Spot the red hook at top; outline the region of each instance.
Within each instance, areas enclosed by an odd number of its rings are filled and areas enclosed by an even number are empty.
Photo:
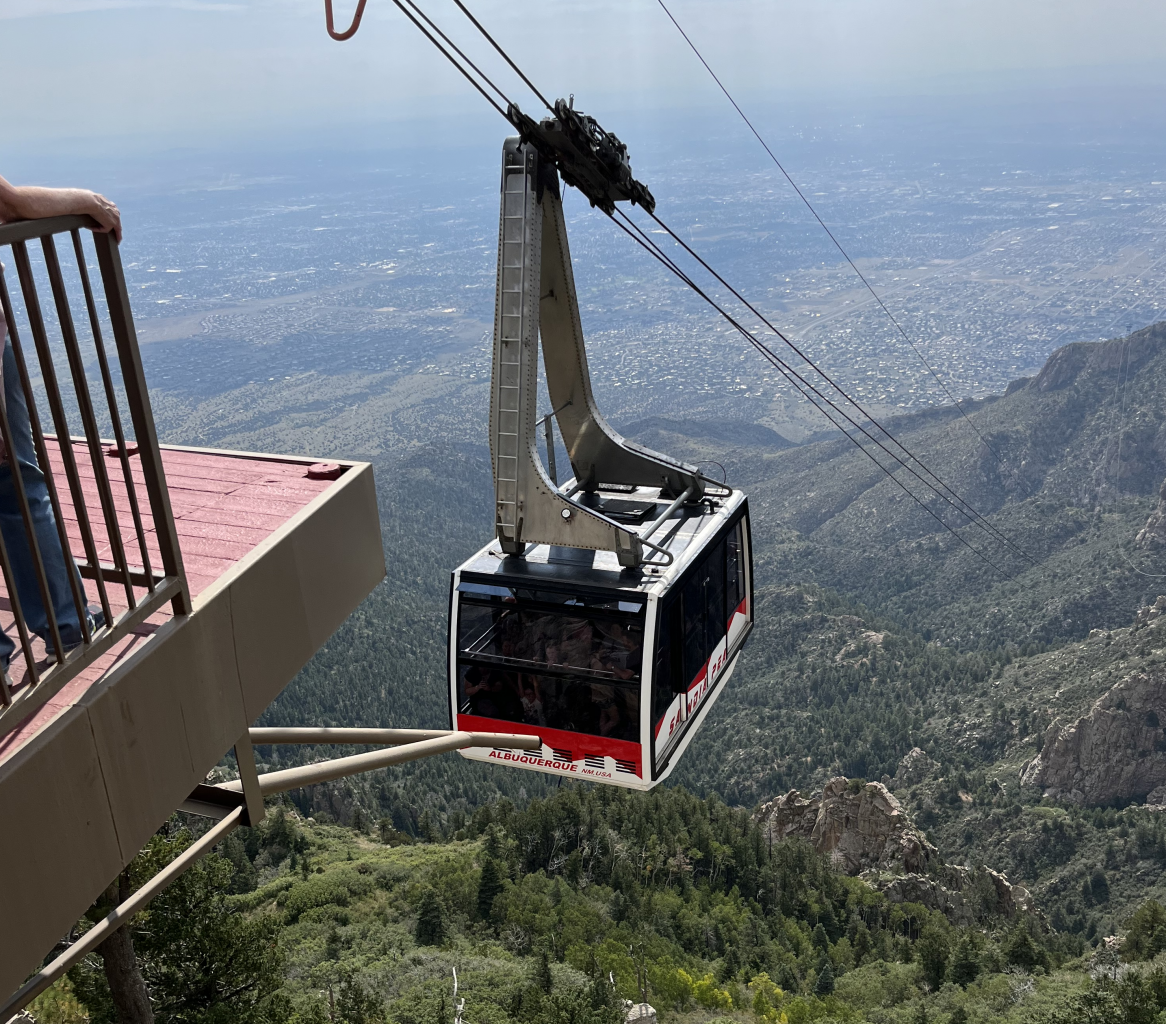
[[[333,17],[332,0],[324,0],[327,31],[331,38],[338,41],[344,41],[350,38],[355,34],[359,27],[367,0],[359,0],[352,23],[345,32],[335,32]]]

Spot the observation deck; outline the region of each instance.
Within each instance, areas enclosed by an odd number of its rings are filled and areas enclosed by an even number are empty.
[[[372,467],[368,463],[166,446],[157,441],[116,244],[81,217],[0,225],[0,299],[20,383],[9,377],[7,408],[0,402],[0,436],[6,451],[21,450],[12,387],[20,387],[29,409],[31,438],[56,516],[56,531],[82,577],[71,586],[74,603],[102,611],[79,645],[46,645],[64,626],[50,613],[48,628],[33,629],[28,586],[19,589],[19,544],[28,545],[41,594],[47,593],[51,554],[34,528],[29,480],[0,464],[23,526],[0,533],[0,627],[15,644],[7,685],[0,684],[0,827],[9,872],[0,892],[0,996],[15,990],[227,751],[246,740],[248,728],[385,574]],[[104,295],[89,285],[94,251]],[[68,267],[56,251],[59,240],[74,251]],[[15,265],[19,292],[5,279]]]

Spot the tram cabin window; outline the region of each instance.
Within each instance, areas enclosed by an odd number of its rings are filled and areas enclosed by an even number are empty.
[[[702,560],[688,570],[679,586],[661,603],[652,702],[653,731],[661,748],[678,739],[682,730],[662,729],[663,719],[671,713],[686,716],[688,708],[684,700],[677,704],[676,697],[695,688],[706,672],[710,659],[724,643],[736,640],[733,620],[735,613],[748,611],[743,605],[747,598],[746,559],[744,520],[738,520],[721,540],[709,548]]]
[[[639,742],[639,691],[643,656],[644,604],[610,598],[463,583],[459,588],[458,709],[461,714]]]

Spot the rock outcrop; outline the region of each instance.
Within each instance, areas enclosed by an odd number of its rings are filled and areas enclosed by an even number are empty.
[[[1021,770],[1021,783],[1040,787],[1048,797],[1080,804],[1103,805],[1144,799],[1166,780],[1166,677],[1158,672],[1136,673],[1116,684],[1095,703],[1091,711],[1066,728],[1055,722],[1047,732],[1041,753]]]
[[[1139,609],[1136,616],[1136,622],[1140,625],[1148,625],[1161,617],[1166,610],[1166,596],[1159,595],[1153,605],[1144,606]]]
[[[1163,342],[1163,332],[1160,324],[1155,324],[1122,338],[1114,338],[1102,343],[1074,342],[1055,350],[1029,386],[1039,392],[1047,392],[1059,390],[1077,382],[1081,375],[1091,372],[1130,371],[1131,366],[1134,372],[1155,355]]]
[[[976,918],[971,904],[958,889],[953,890],[935,878],[917,873],[910,873],[888,879],[869,878],[869,884],[885,895],[891,904],[916,903],[944,914],[952,924],[963,926],[972,924]]]
[[[899,764],[892,783],[897,788],[915,785],[923,781],[939,770],[940,765],[919,747],[915,747],[902,758]]]
[[[1147,809],[1161,811],[1166,809],[1166,785],[1162,785],[1157,787],[1148,794],[1145,799],[1145,805]]]
[[[925,872],[938,861],[937,851],[908,817],[899,802],[882,783],[874,782],[854,786],[844,776],[829,780],[820,797],[804,798],[795,790],[762,806],[757,815],[767,837],[774,841],[792,837],[804,838],[820,853],[829,855],[839,868],[854,875],[869,869]]]
[[[1136,536],[1135,542],[1138,547],[1149,550],[1166,546],[1166,479],[1160,487],[1158,505],[1148,518],[1144,526]]]
[[[794,790],[763,805],[756,815],[766,835],[774,841],[794,837],[808,841],[820,853],[829,855],[840,869],[862,877],[892,903],[917,903],[944,913],[953,924],[966,925],[996,917],[1034,912],[1028,890],[1009,883],[1005,875],[985,867],[973,868],[943,865],[937,851],[910,819],[898,801],[881,783],[852,783],[842,776],[829,780],[820,796],[804,797]],[[909,766],[925,767],[918,755],[935,765],[920,749],[904,757]]]
[[[884,894],[890,903],[914,902],[943,913],[952,924],[969,925],[996,917],[1012,918],[1021,913],[1036,913],[1027,888],[1010,883],[1005,874],[986,868],[949,867],[943,869],[942,878],[912,873],[888,879],[868,878],[872,885]]]

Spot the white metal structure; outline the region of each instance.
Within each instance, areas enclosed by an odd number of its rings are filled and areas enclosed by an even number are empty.
[[[490,430],[495,485],[496,539],[453,572],[448,657],[451,728],[479,732],[509,732],[540,737],[539,751],[479,747],[460,751],[467,758],[643,790],[667,778],[729,677],[753,623],[752,575],[747,500],[743,493],[710,480],[693,467],[625,440],[604,421],[592,392],[563,214],[558,170],[604,209],[629,198],[651,208],[653,198],[633,177],[620,141],[560,101],[554,118],[526,125],[523,136],[507,139],[503,151]],[[575,476],[561,488],[555,479],[552,419],[557,424]],[[540,340],[552,413],[536,419]],[[546,425],[547,469],[538,454],[539,423]]]

